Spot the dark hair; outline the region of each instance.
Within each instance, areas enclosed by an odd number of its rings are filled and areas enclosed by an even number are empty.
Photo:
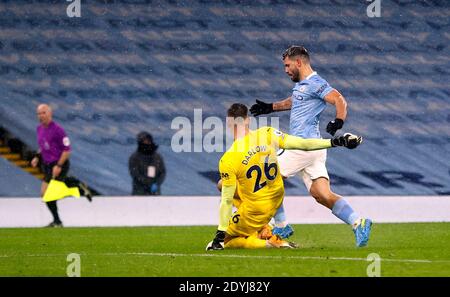
[[[145,131],[141,131],[137,136],[137,141],[138,143],[142,143],[146,141],[146,140],[150,142],[151,143],[153,143],[153,138],[151,134]]]
[[[292,58],[293,57],[299,56],[303,57],[309,61],[309,54],[306,48],[302,46],[291,45],[288,49],[287,48],[284,52],[282,56],[283,61],[286,57]]]
[[[153,138],[151,134],[145,131],[141,131],[137,136],[137,145],[138,143],[137,151],[143,154],[147,155],[151,155],[157,150],[158,146],[154,143]]]
[[[235,103],[231,105],[227,112],[228,117],[238,118],[239,117],[244,118],[244,119],[248,117],[248,109],[246,105],[239,103]]]

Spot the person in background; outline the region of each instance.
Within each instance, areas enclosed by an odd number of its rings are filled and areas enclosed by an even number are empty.
[[[31,166],[36,167],[40,164],[42,172],[44,173],[44,179],[41,186],[41,195],[43,197],[52,178],[61,181],[66,182],[67,176],[70,166],[69,158],[71,153],[70,141],[63,128],[57,123],[52,120],[52,108],[47,104],[40,104],[37,108],[37,114],[40,124],[37,128],[37,139],[39,147],[38,153],[31,161]],[[45,202],[53,217],[53,221],[46,227],[64,227],[59,216],[58,209],[56,201]],[[92,195],[86,184],[77,181],[73,186],[79,187],[81,193],[90,201],[92,201]]]
[[[154,143],[152,135],[147,132],[140,132],[137,136],[137,150],[129,157],[129,171],[132,178],[132,195],[161,195],[161,185],[164,181],[166,174],[166,170],[162,156],[157,151],[158,146]]]

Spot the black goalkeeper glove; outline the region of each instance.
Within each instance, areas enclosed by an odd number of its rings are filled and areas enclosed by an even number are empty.
[[[333,147],[339,146],[343,146],[349,149],[353,149],[360,145],[362,142],[362,137],[360,136],[354,135],[350,133],[346,133],[346,134],[332,138],[331,141]]]
[[[331,121],[327,124],[326,131],[333,136],[335,135],[336,131],[342,128],[344,123],[345,122],[341,119],[336,118],[335,120]]]
[[[212,250],[223,250],[224,248],[225,231],[223,231],[217,230],[215,237],[213,240],[214,241],[209,242],[206,248],[207,251]]]
[[[259,100],[256,100],[256,104],[255,104],[251,106],[250,111],[253,116],[257,116],[263,114],[268,114],[274,112],[273,105],[273,103],[266,103]]]

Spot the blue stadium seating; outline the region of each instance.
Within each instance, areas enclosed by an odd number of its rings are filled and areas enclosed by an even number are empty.
[[[125,0],[107,4],[103,1],[81,2],[82,18],[67,18],[65,1],[2,1],[0,11],[0,123],[33,147],[37,147],[35,137],[36,120],[35,109],[39,102],[50,102],[54,107],[55,119],[65,127],[73,142],[72,173],[101,193],[107,195],[126,195],[131,193],[131,182],[127,166],[128,158],[135,148],[135,135],[142,129],[153,134],[165,159],[168,175],[161,192],[166,195],[205,195],[218,194],[212,181],[218,179],[217,164],[221,154],[204,152],[176,153],[171,149],[172,136],[177,132],[171,126],[174,117],[194,118],[194,109],[202,109],[202,119],[211,116],[224,117],[227,105],[237,101],[251,105],[256,98],[271,101],[289,96],[293,84],[284,73],[280,57],[284,49],[291,44],[302,44],[311,51],[313,67],[348,99],[349,115],[344,129],[365,136],[365,143],[356,151],[330,150],[327,163],[335,191],[344,195],[432,195],[449,194],[450,118],[450,33],[450,1],[416,1],[382,0],[381,18],[369,18],[366,13],[367,1],[291,0],[256,0],[252,1],[222,0],[163,1]],[[307,194],[299,180],[291,179],[287,185],[287,194]],[[333,108],[329,107],[322,117],[321,130],[326,138],[324,127],[333,117]],[[287,130],[289,112],[279,113],[281,129]],[[8,195],[23,195],[12,188]]]
[[[0,181],[1,185],[0,190],[0,197],[4,196],[29,197],[35,197],[39,195],[41,185],[39,180],[32,175],[24,171],[5,159],[0,157]]]

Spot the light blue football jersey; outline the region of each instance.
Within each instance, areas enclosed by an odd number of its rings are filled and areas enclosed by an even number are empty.
[[[314,72],[303,80],[295,84],[292,95],[292,105],[290,117],[290,134],[293,135],[304,138],[321,138],[319,127],[319,121],[320,115],[326,106],[326,102],[323,98],[334,89],[322,78]]]

